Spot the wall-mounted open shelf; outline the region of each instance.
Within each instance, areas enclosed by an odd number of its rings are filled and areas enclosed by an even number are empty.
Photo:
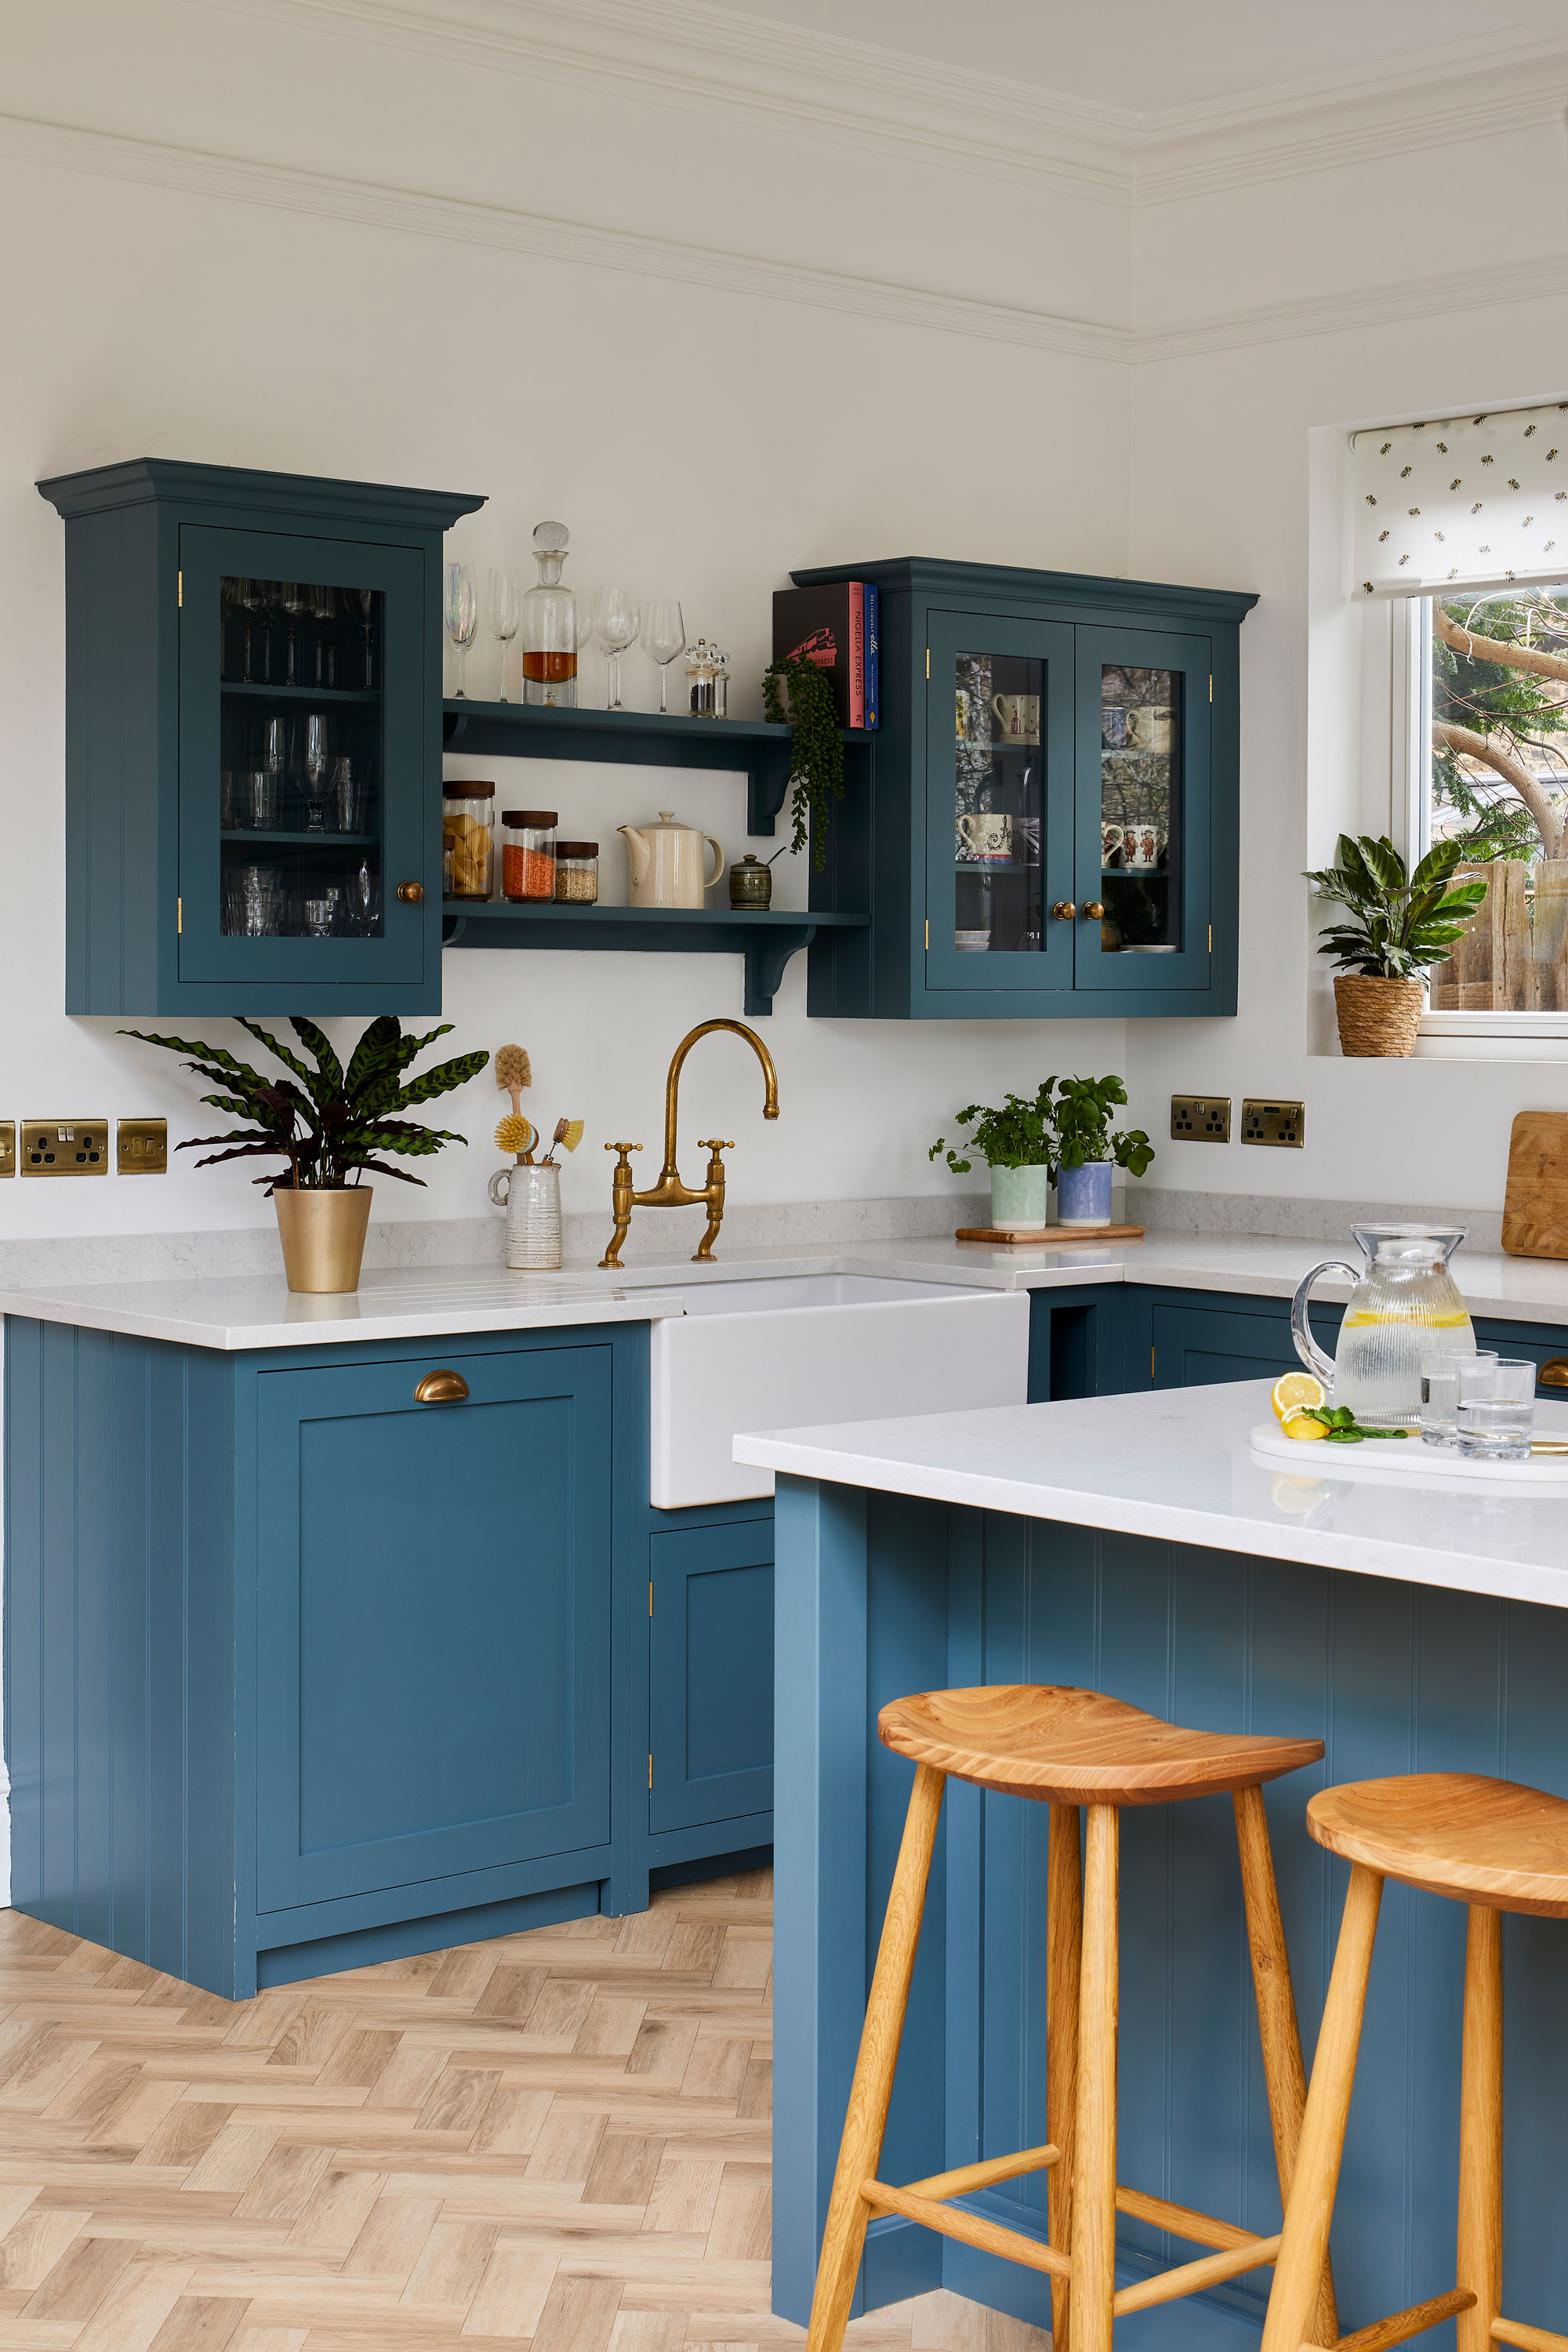
[[[868,928],[868,914],[742,908],[682,909],[450,899],[443,901],[443,945],[466,948],[742,953],[745,961],[744,1011],[751,1015],[768,1015],[788,961],[824,929],[850,929]]]

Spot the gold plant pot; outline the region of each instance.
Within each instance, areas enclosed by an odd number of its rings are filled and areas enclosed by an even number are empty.
[[[1410,1056],[1414,1054],[1426,986],[1420,979],[1341,973],[1333,979],[1341,1050],[1345,1056],[1373,1057]]]
[[[362,1186],[332,1190],[300,1190],[280,1187],[274,1194],[288,1288],[294,1293],[349,1293],[357,1289],[369,1219],[374,1187]]]

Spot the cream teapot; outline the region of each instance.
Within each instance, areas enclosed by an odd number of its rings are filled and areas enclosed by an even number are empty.
[[[678,823],[671,812],[661,812],[658,824],[643,827],[622,825],[617,829],[626,839],[630,864],[631,886],[630,903],[635,907],[702,908],[705,890],[721,879],[727,860],[718,840],[696,828]],[[711,875],[705,872],[706,853],[710,847],[716,862]]]

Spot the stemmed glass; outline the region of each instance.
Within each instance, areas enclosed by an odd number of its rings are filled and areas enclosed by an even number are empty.
[[[314,685],[335,687],[335,635],[341,617],[338,590],[331,585],[321,584],[310,590],[311,616],[314,625]]]
[[[360,937],[375,936],[379,929],[380,898],[380,876],[366,856],[350,878],[349,890],[349,919]]]
[[[614,583],[600,589],[594,602],[593,629],[595,641],[606,657],[609,674],[606,709],[622,709],[620,656],[638,636],[641,616],[635,592],[627,585]]]
[[[244,615],[242,682],[253,683],[253,629],[256,617],[265,610],[266,583],[253,578],[241,578],[236,582],[236,603]]]
[[[479,612],[476,576],[472,565],[454,562],[447,566],[445,613],[446,628],[457,653],[458,672],[456,698],[466,698],[465,673],[467,654],[477,631]]]
[[[644,649],[660,668],[660,715],[668,715],[667,698],[668,667],[686,647],[687,639],[679,602],[668,599],[652,599],[644,609],[641,640]]]
[[[305,717],[301,754],[301,766],[306,786],[307,821],[305,830],[310,833],[324,833],[325,786],[330,759],[329,721],[326,713],[311,712]]]
[[[368,690],[374,687],[373,637],[376,592],[372,589],[353,589],[349,592],[351,610],[358,609],[363,649],[363,685]]]
[[[506,702],[506,665],[509,647],[520,626],[521,593],[520,572],[517,567],[490,567],[488,580],[489,628],[500,643],[500,700]]]
[[[300,625],[309,609],[310,589],[303,583],[286,582],[279,584],[279,600],[286,620],[285,682],[291,687],[300,683],[298,657]]]

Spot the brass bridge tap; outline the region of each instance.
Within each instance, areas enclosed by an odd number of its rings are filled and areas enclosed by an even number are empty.
[[[763,1066],[765,1085],[763,1118],[772,1121],[779,1116],[776,1073],[769,1051],[753,1030],[741,1022],[727,1018],[707,1021],[692,1030],[677,1048],[667,1076],[664,1159],[658,1182],[647,1191],[635,1192],[628,1154],[642,1146],[625,1142],[605,1145],[618,1154],[613,1178],[614,1234],[600,1266],[616,1268],[635,1206],[667,1207],[700,1204],[707,1207],[710,1223],[691,1262],[710,1262],[725,1211],[725,1170],[721,1151],[734,1148],[732,1139],[699,1139],[700,1146],[710,1151],[704,1187],[696,1191],[683,1184],[677,1164],[679,1080],[687,1054],[699,1039],[714,1031],[730,1031],[749,1042]]]

